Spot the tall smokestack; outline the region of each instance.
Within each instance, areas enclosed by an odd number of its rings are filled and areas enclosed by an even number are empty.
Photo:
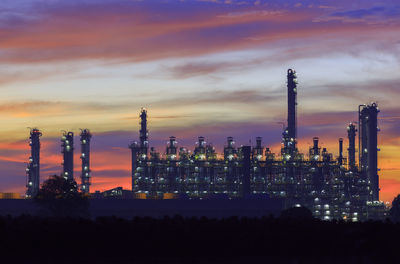
[[[356,167],[355,164],[355,139],[357,130],[354,124],[350,122],[347,128],[348,134],[349,147],[348,145],[348,161],[349,169],[352,171],[354,171]]]
[[[30,129],[30,142],[29,144],[31,148],[31,154],[28,165],[26,171],[28,178],[26,196],[29,198],[36,196],[39,190],[40,178],[40,139],[39,139],[42,135],[41,131],[36,128]]]
[[[90,129],[83,129],[80,134],[81,148],[82,171],[81,174],[81,191],[84,193],[90,193],[89,189],[91,184],[90,179],[91,178],[90,171],[91,173],[90,166],[90,143],[92,135],[89,130]]]
[[[288,127],[288,134],[289,138],[294,140],[293,141],[292,148],[294,149],[296,148],[297,126],[296,122],[297,122],[296,110],[297,106],[296,98],[297,96],[297,78],[295,70],[289,69],[287,75],[288,100],[288,121],[287,119]]]
[[[144,153],[147,157],[148,149],[148,139],[147,120],[147,110],[144,108],[141,109],[140,120],[141,118],[140,125],[141,125],[140,132],[140,142],[141,152],[142,156]]]
[[[288,69],[287,74],[288,103],[288,114],[287,127],[283,133],[283,147],[281,151],[282,155],[286,161],[292,160],[296,151],[297,123],[296,112],[297,104],[296,100],[297,92],[297,78],[296,73],[293,69]]]
[[[67,179],[69,180],[73,180],[73,168],[74,170],[73,161],[73,149],[74,151],[73,145],[73,141],[74,133],[72,132],[64,132],[61,141],[62,143],[61,148],[62,146],[63,160],[63,164],[62,162],[63,167],[63,171],[62,176]]]
[[[339,165],[343,165],[343,138],[339,138],[339,154],[338,161]]]

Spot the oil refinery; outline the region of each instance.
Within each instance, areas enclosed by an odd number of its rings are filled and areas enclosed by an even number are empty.
[[[164,154],[149,147],[148,114],[145,108],[141,109],[140,120],[139,140],[131,143],[132,189],[128,191],[117,188],[103,193],[95,192],[92,197],[122,196],[137,199],[161,200],[165,199],[192,200],[282,200],[283,207],[304,206],[310,209],[315,217],[325,220],[340,219],[355,221],[382,218],[386,207],[379,199],[378,152],[377,140],[379,127],[377,123],[379,110],[376,103],[358,106],[358,122],[349,123],[347,127],[347,158],[344,152],[344,138],[338,138],[339,155],[335,157],[325,148],[321,148],[318,137],[313,137],[313,144],[307,153],[301,153],[297,146],[297,101],[298,83],[295,70],[289,69],[287,73],[287,89],[288,107],[287,125],[282,134],[281,150],[279,154],[272,153],[270,148],[262,146],[262,137],[256,137],[256,145],[236,147],[233,137],[228,137],[222,153],[218,154],[212,144],[207,144],[205,138],[200,136],[193,151],[178,145],[175,136],[170,137]],[[40,130],[35,128],[30,131],[31,155],[27,170],[28,179],[26,197],[32,197],[39,191],[39,174]],[[80,190],[85,193],[89,193],[91,175],[90,164],[90,143],[92,135],[88,129],[83,129],[80,133],[82,170]],[[64,132],[62,139],[63,166],[62,175],[67,179],[73,179],[73,132]],[[358,132],[358,161],[356,157],[356,142]]]

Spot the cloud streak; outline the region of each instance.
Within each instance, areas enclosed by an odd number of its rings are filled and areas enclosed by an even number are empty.
[[[330,15],[332,23],[315,23],[311,21],[321,13],[320,9],[292,9],[282,6],[257,8],[249,6],[227,5],[213,9],[201,3],[149,4],[138,2],[115,4],[107,1],[96,4],[89,2],[82,4],[73,1],[66,4],[44,4],[31,7],[37,14],[33,20],[19,20],[20,26],[14,27],[15,16],[4,16],[0,25],[1,47],[0,59],[5,62],[22,63],[85,59],[115,59],[139,61],[178,56],[190,56],[211,53],[223,50],[230,50],[273,42],[282,38],[291,39],[307,36],[316,36],[322,32],[343,32],[362,30],[361,26],[345,27],[333,22],[335,17],[362,17],[362,13],[383,13],[396,17],[394,11],[375,9],[360,11],[337,12]],[[256,42],[247,41],[255,38]],[[161,7],[165,7],[162,13]]]

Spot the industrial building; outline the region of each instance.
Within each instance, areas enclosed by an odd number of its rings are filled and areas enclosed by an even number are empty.
[[[228,137],[224,148],[223,157],[219,158],[214,147],[206,142],[204,137],[199,137],[193,152],[184,147],[178,147],[174,136],[170,137],[164,154],[162,154],[149,147],[149,133],[147,125],[147,110],[143,108],[140,113],[140,121],[139,142],[134,142],[129,146],[132,153],[132,191],[138,198],[157,199],[169,197],[193,199],[207,199],[218,198],[235,199],[251,197],[284,199],[286,207],[303,205],[311,209],[316,217],[327,220],[332,219],[348,219],[354,221],[366,219],[384,210],[384,204],[379,201],[379,180],[377,164],[378,157],[377,138],[377,117],[379,110],[376,103],[359,106],[358,131],[354,123],[349,123],[347,128],[348,142],[348,159],[343,156],[343,138],[338,139],[339,156],[335,157],[325,148],[320,148],[318,136],[313,138],[313,145],[307,154],[300,153],[297,147],[297,95],[298,83],[295,70],[288,69],[287,76],[288,110],[287,125],[282,134],[282,145],[280,155],[271,152],[269,148],[262,146],[262,137],[257,137],[255,146],[247,146],[235,147],[233,137]],[[359,163],[357,167],[355,142],[357,132],[359,132]]]
[[[228,137],[222,153],[218,154],[213,146],[206,143],[204,136],[199,136],[193,151],[178,145],[175,136],[170,137],[164,153],[157,152],[153,147],[149,147],[148,113],[144,107],[140,112],[139,141],[135,141],[130,144],[132,173],[132,188],[129,192],[120,187],[101,193],[97,192],[92,194],[92,198],[117,197],[124,199],[168,200],[172,199],[197,200],[263,200],[278,204],[282,204],[282,208],[302,205],[312,210],[314,216],[325,220],[340,219],[355,221],[382,217],[386,207],[379,200],[378,154],[377,141],[379,128],[377,123],[379,110],[377,104],[359,105],[358,110],[358,122],[350,122],[347,127],[347,158],[344,154],[344,138],[338,138],[338,156],[334,157],[326,148],[321,148],[318,137],[313,137],[313,144],[306,153],[301,153],[297,146],[297,102],[298,84],[296,72],[291,68],[287,72],[287,114],[287,125],[282,134],[281,150],[279,154],[272,153],[269,147],[262,146],[262,137],[257,137],[255,146],[236,146],[233,137]],[[30,135],[31,155],[27,170],[28,178],[26,197],[32,197],[39,191],[39,158],[40,146],[39,137],[43,134],[37,129],[32,129]],[[82,129],[80,134],[81,152],[81,178],[80,191],[90,195],[91,174],[90,163],[90,146],[92,135],[88,129]],[[73,165],[74,133],[65,131],[61,139],[63,158],[63,167],[62,174],[66,179],[73,180],[74,164]],[[356,157],[356,142],[358,132],[358,161]]]

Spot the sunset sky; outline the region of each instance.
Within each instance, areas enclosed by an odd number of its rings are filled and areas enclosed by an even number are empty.
[[[348,122],[357,120],[357,106],[376,100],[380,108],[379,121],[380,133],[378,138],[381,197],[383,201],[391,201],[400,191],[400,7],[399,1],[343,0],[322,1],[188,0],[138,1],[132,0],[17,0],[1,0],[0,5],[0,151],[0,192],[25,192],[26,177],[25,169],[29,156],[29,126],[42,129],[41,182],[52,174],[61,172],[60,130],[75,131],[75,178],[80,183],[79,128],[89,128],[94,134],[92,141],[92,191],[109,189],[118,186],[130,189],[130,157],[129,142],[138,139],[140,107],[147,107],[149,116],[150,144],[163,153],[169,136],[175,135],[180,146],[193,148],[198,136],[203,136],[221,151],[227,136],[233,136],[238,145],[256,141],[254,137],[263,136],[263,146],[271,147],[275,153],[279,153],[282,125],[286,118],[286,70],[291,67],[298,72],[298,132],[301,151],[306,152],[314,136],[320,137],[321,144],[334,154],[338,154],[337,138],[343,137],[347,149],[346,127]]]

